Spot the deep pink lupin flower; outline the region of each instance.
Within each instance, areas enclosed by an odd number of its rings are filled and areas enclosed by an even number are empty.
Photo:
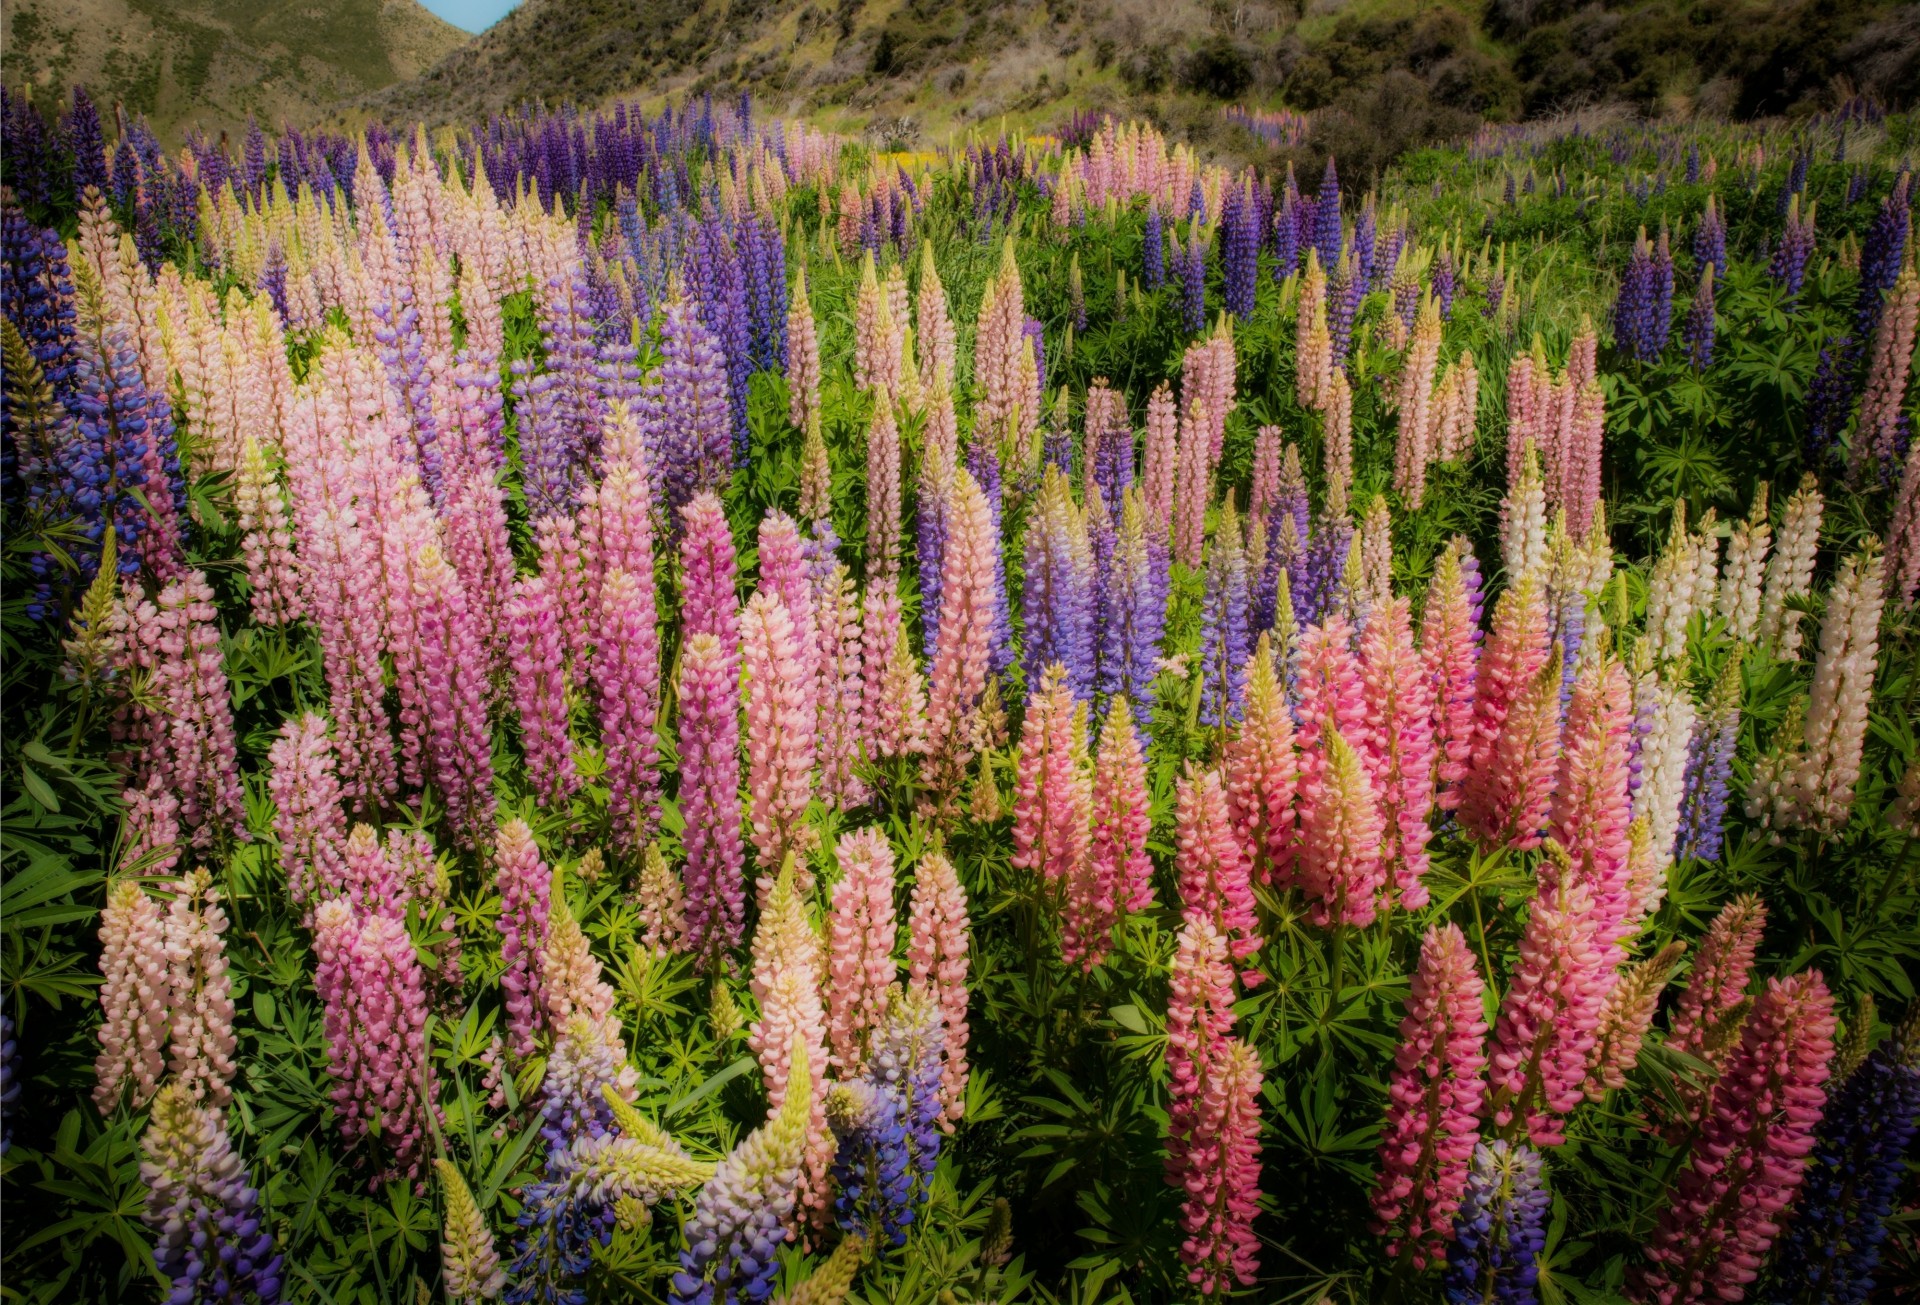
[[[897,930],[894,905],[895,861],[885,833],[877,828],[844,834],[835,849],[842,876],[833,889],[827,925],[826,1022],[830,1059],[843,1081],[864,1072],[873,1039],[885,1020],[889,987],[897,981],[897,966],[892,954]]]
[[[1083,872],[1090,848],[1092,789],[1087,753],[1084,718],[1065,681],[1065,669],[1057,663],[1047,669],[1037,689],[1029,697],[1019,745],[1013,815],[1011,865],[1037,873],[1053,892],[1063,895],[1063,948],[1069,961],[1079,960],[1087,938],[1098,934],[1099,921],[1070,919],[1089,894],[1074,891],[1074,880]]]
[[[1248,663],[1241,725],[1228,745],[1223,761],[1231,821],[1256,881],[1281,887],[1291,884],[1296,852],[1297,809],[1295,804],[1300,776],[1300,761],[1296,749],[1293,722],[1275,665],[1270,638],[1263,632]]]
[[[598,610],[604,603],[604,588],[611,573],[618,570],[651,585],[654,576],[653,501],[638,439],[632,441],[626,457],[609,465],[601,482],[585,489],[577,519],[583,561],[587,576],[588,600]],[[597,648],[606,642],[604,633],[594,641]]]
[[[608,572],[601,586],[602,595],[593,669],[615,840],[629,851],[638,851],[647,840],[659,813],[659,751],[656,731],[660,666],[652,571],[636,575],[618,567]]]
[[[1650,1263],[1634,1282],[1634,1299],[1668,1305],[1701,1300],[1739,1301],[1754,1281],[1802,1179],[1825,1103],[1835,1023],[1831,996],[1818,970],[1770,981],[1758,998],[1719,1080],[1686,1166],[1671,1190],[1646,1256]]]
[[[1148,788],[1145,759],[1128,702],[1117,696],[1110,705],[1095,760],[1091,859],[1095,884],[1118,911],[1137,912],[1151,908],[1154,899],[1152,862],[1146,847],[1151,828],[1151,798]]]
[[[532,1056],[544,1009],[539,993],[542,958],[544,954],[552,877],[525,822],[514,818],[499,828],[495,846],[495,879],[503,902],[496,926],[502,936],[502,957],[505,967],[501,980],[507,1017],[508,1045],[516,1058]]]
[[[1488,846],[1504,844],[1519,849],[1538,848],[1547,825],[1558,775],[1562,673],[1556,653],[1509,712],[1487,761],[1485,774],[1476,774],[1466,808]],[[1473,805],[1475,792],[1484,806]]]
[[[1613,950],[1602,937],[1603,920],[1586,885],[1563,878],[1543,886],[1532,902],[1517,962],[1496,1022],[1489,1067],[1492,1117],[1498,1128],[1522,1127],[1535,1145],[1562,1144],[1564,1118],[1582,1099],[1586,1068],[1613,975]]]
[[[1320,926],[1365,925],[1373,921],[1388,874],[1381,855],[1385,829],[1376,792],[1359,755],[1338,729],[1328,728],[1303,749],[1300,794],[1300,841],[1294,881],[1309,899],[1308,919]]]
[[[564,806],[578,786],[570,733],[563,634],[545,575],[536,574],[516,580],[509,603],[507,621],[513,700],[519,722],[528,778],[541,804],[552,809]]]
[[[1236,962],[1247,962],[1258,953],[1262,941],[1255,915],[1249,865],[1231,820],[1225,787],[1219,769],[1192,770],[1176,783],[1176,872],[1180,902],[1186,915],[1203,914],[1228,942],[1229,949]],[[1250,963],[1243,966],[1242,979],[1250,985],[1260,982],[1260,972]]]
[[[274,831],[280,846],[280,863],[287,877],[289,898],[303,908],[319,889],[341,879],[346,830],[341,791],[325,720],[313,712],[286,720],[269,752],[268,790],[275,802]]]
[[[719,498],[710,491],[702,491],[681,508],[682,533],[679,547],[683,573],[682,622],[686,637],[703,632],[714,635],[724,650],[731,652],[739,646],[739,602],[736,586],[736,556],[730,526]]]
[[[1372,1195],[1375,1233],[1393,1235],[1389,1255],[1407,1254],[1423,1269],[1443,1257],[1479,1137],[1479,1120],[1486,1089],[1485,1023],[1482,1004],[1483,982],[1461,929],[1449,922],[1426,932],[1401,1023],[1379,1153],[1381,1171]]]
[[[786,605],[778,594],[762,587],[752,596],[742,615],[742,660],[747,711],[751,837],[764,873],[761,879],[763,894],[788,852],[805,853],[810,845],[803,819],[811,794],[815,755],[815,682]],[[802,890],[811,889],[811,873],[801,870]]]
[[[1509,717],[1538,686],[1549,655],[1548,615],[1538,580],[1528,575],[1502,595],[1496,608],[1491,635],[1480,659],[1475,685],[1473,733],[1467,774],[1462,781],[1460,822],[1488,845],[1500,843],[1518,828],[1516,805],[1522,796],[1516,787],[1530,757],[1509,745],[1506,755],[1512,764],[1498,767]],[[1523,736],[1516,733],[1509,743],[1522,743]]]
[[[1744,893],[1724,905],[1701,939],[1686,988],[1682,990],[1670,1018],[1666,1047],[1701,1059],[1716,1071],[1720,1069],[1731,1047],[1733,1034],[1747,1014],[1747,989],[1767,918],[1766,906],[1759,897]],[[1680,1102],[1668,1124],[1669,1140],[1678,1140],[1696,1122],[1707,1103],[1707,1090],[1681,1086]]]
[[[247,832],[228,679],[224,666],[212,590],[200,572],[190,570],[161,589],[157,601],[142,600],[123,616],[122,645],[129,668],[148,672],[151,692],[116,724],[116,734],[134,748],[135,771],[139,777],[158,775],[179,800],[179,822],[197,848],[212,848],[217,835],[245,840]]]
[[[1353,650],[1353,628],[1342,614],[1331,613],[1321,625],[1308,627],[1300,635],[1296,680],[1298,741],[1304,754],[1327,729],[1336,729],[1356,748],[1367,746],[1366,706],[1361,665]]]
[[[1461,565],[1462,550],[1467,547],[1462,539],[1442,550],[1427,595],[1420,632],[1420,652],[1433,686],[1433,729],[1438,789],[1436,804],[1444,810],[1456,809],[1471,760],[1480,633]]]
[[[1408,910],[1425,906],[1429,896],[1423,878],[1428,866],[1429,817],[1434,803],[1435,750],[1432,731],[1433,689],[1414,645],[1409,600],[1390,596],[1372,612],[1361,642],[1364,688],[1368,711],[1367,748],[1363,758],[1378,798],[1385,829],[1382,858],[1389,880]]]
[[[571,672],[584,680],[593,642],[591,630],[598,609],[590,602],[591,589],[577,525],[572,515],[546,516],[534,524],[540,553],[540,569],[563,633]]]
[[[944,1030],[942,1082],[943,1128],[949,1131],[963,1117],[967,1078],[969,938],[970,925],[966,894],[950,861],[939,852],[924,855],[916,870],[909,911],[908,975],[911,985],[928,991],[940,1011]]]
[[[744,852],[741,832],[739,735],[740,701],[738,656],[711,632],[691,633],[681,651],[679,690],[680,810],[685,823],[685,914],[692,952],[708,957],[737,946],[742,937]]]
[[[1631,688],[1623,666],[1615,659],[1604,655],[1589,661],[1576,679],[1570,698],[1553,807],[1553,835],[1567,853],[1573,876],[1589,888],[1609,930],[1616,930],[1629,911],[1628,859],[1630,843],[1629,745],[1633,712]]]
[[[373,1138],[379,1157],[373,1181],[418,1176],[430,1152],[427,1115],[434,1099],[432,1062],[425,1050],[426,1003],[423,972],[404,923],[390,915],[362,913],[343,897],[320,905],[315,915],[316,989],[323,1003],[335,1115],[347,1144],[353,1148]]]

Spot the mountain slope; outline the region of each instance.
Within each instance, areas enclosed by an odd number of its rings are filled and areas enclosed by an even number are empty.
[[[751,90],[774,112],[803,111],[901,143],[1005,116],[1015,125],[1058,123],[1078,108],[1128,110],[1205,131],[1220,100],[1256,100],[1316,111],[1316,142],[1371,166],[1410,145],[1456,133],[1480,118],[1515,119],[1597,102],[1620,102],[1646,113],[1778,114],[1831,107],[1856,89],[1895,105],[1911,100],[1920,74],[1920,7],[1889,0],[1045,0],[527,0],[518,10],[418,78],[363,99],[358,107],[391,118],[459,122],[530,99],[593,105],[615,97]]]
[[[250,114],[267,126],[310,121],[325,107],[412,77],[440,61],[468,39],[465,33],[429,13],[415,0],[9,0],[4,8],[4,53],[0,61],[7,83],[52,95],[72,83],[86,84],[104,110],[117,100],[130,112],[145,113],[164,139],[177,139],[190,129],[213,131],[243,128]]]

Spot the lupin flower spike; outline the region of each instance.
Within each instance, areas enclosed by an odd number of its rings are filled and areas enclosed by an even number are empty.
[[[1250,986],[1260,980],[1260,973],[1251,963],[1263,943],[1255,916],[1249,864],[1232,824],[1225,789],[1219,769],[1193,770],[1190,766],[1188,774],[1177,782],[1176,831],[1176,872],[1181,909],[1189,916],[1202,915],[1227,942],[1234,961],[1244,964],[1242,979]]]
[[[969,972],[969,921],[965,892],[950,861],[938,851],[924,855],[916,870],[909,911],[908,975],[911,987],[926,991],[940,1011],[944,1028],[941,1094],[945,1128],[949,1130],[963,1117],[968,1069],[966,1050],[969,1037],[967,976]]]
[[[843,1080],[864,1070],[871,1042],[886,1015],[888,990],[895,982],[898,970],[892,954],[896,928],[894,910],[894,857],[885,834],[875,828],[851,832],[840,839],[836,852],[843,875],[834,886],[828,920],[827,974],[824,987],[830,1062]]]
[[[1295,803],[1300,779],[1300,759],[1296,748],[1293,722],[1276,667],[1270,636],[1262,633],[1247,667],[1243,721],[1226,751],[1224,766],[1232,824],[1257,881],[1280,887],[1292,881],[1298,813]]]
[[[448,1296],[459,1305],[474,1305],[499,1298],[506,1281],[491,1233],[459,1169],[448,1159],[435,1160],[446,1208],[441,1248],[442,1275]]]
[[[814,765],[815,685],[807,662],[803,662],[794,626],[785,601],[763,589],[755,593],[742,615],[742,660],[746,687],[751,835],[763,872],[776,870],[789,852],[809,850],[809,832],[802,820],[811,794]],[[803,872],[803,886],[811,886],[811,872]],[[763,890],[770,880],[763,874]]]
[[[244,1166],[234,1150],[219,1111],[199,1101],[184,1083],[174,1083],[161,1090],[142,1140],[140,1174],[148,1190],[143,1219],[160,1234],[154,1250],[155,1268],[173,1285],[170,1300],[179,1303],[256,1299],[264,1303],[278,1301],[283,1260],[275,1251]]]

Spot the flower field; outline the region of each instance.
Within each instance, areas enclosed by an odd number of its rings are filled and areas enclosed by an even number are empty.
[[[8,1301],[481,1302],[1619,1302],[1907,1300],[1920,1273],[1911,1149],[1920,1114],[1920,519],[1912,118],[1860,105],[1790,123],[1661,125],[1598,116],[1494,128],[1360,182],[1306,152],[1296,115],[1229,110],[1255,166],[1210,162],[1144,124],[1077,118],[1059,132],[893,155],[734,103],[515,114],[454,129],[196,139],[176,151],[74,92],[53,117],[7,98],[0,287],[4,357],[4,1273]]]

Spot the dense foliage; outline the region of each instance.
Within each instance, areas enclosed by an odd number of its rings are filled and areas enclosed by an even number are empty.
[[[1404,160],[1371,193],[1207,165],[1138,124],[888,156],[733,108],[514,115],[435,137],[297,135],[167,153],[137,125],[115,138],[80,96],[56,123],[6,104],[4,918],[5,1293],[18,1300],[885,1300],[1859,1300],[1916,1268],[1909,1150],[1920,1100],[1920,842],[1920,448],[1914,442],[1910,120],[1864,109],[1779,127],[1498,127]],[[1242,126],[1285,142],[1300,120],[1246,113]]]

